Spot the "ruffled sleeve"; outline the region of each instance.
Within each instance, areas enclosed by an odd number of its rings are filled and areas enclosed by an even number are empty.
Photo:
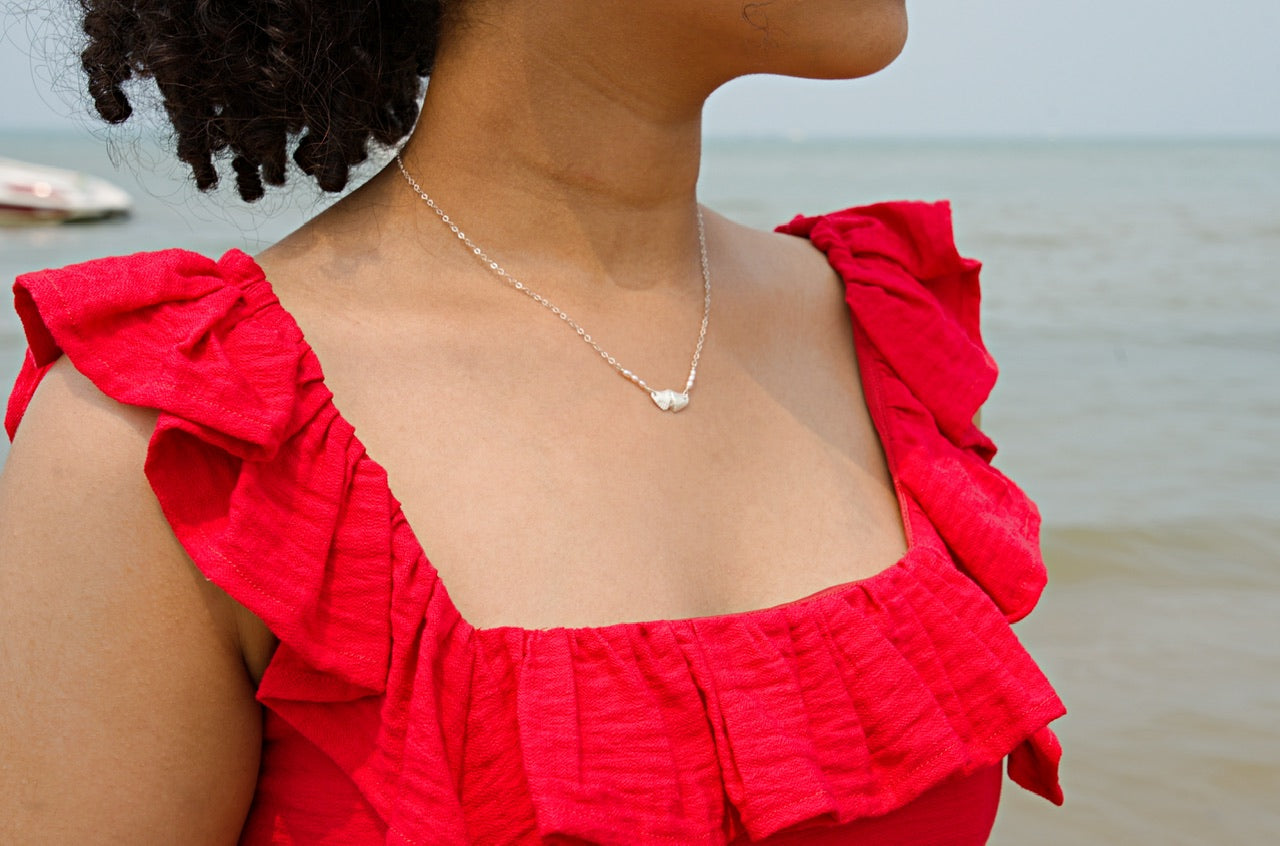
[[[260,696],[304,690],[310,699],[355,700],[384,690],[389,656],[390,555],[385,533],[361,528],[388,522],[393,508],[384,484],[358,459],[359,445],[332,406],[315,361],[291,318],[282,310],[251,258],[233,250],[220,263],[188,251],[173,250],[106,259],[20,276],[15,286],[15,303],[29,342],[28,354],[9,402],[5,425],[11,438],[44,372],[62,354],[103,393],[117,401],[159,411],[146,462],[146,474],[175,535],[203,573],[266,622],[281,642],[260,689]]]
[[[1039,548],[1040,515],[1035,505],[1010,479],[989,465],[997,448],[972,420],[996,381],[997,367],[982,341],[979,325],[979,262],[961,257],[954,244],[949,205],[899,202],[860,207],[818,217],[798,217],[778,230],[811,239],[846,282],[846,298],[863,342],[870,346],[875,378],[895,423],[883,434],[897,463],[896,471],[966,568],[1013,622],[1031,611],[1047,583]]]
[[[900,380],[907,383],[941,430],[956,445],[974,448],[988,458],[995,453],[993,444],[973,425],[972,418],[995,384],[998,369],[983,343],[979,326],[979,261],[962,258],[954,245],[949,204],[887,203],[851,209],[818,217],[798,217],[778,230],[809,238],[848,283],[850,306],[863,331]]]
[[[1040,515],[1036,505],[1014,482],[990,465],[997,448],[972,420],[997,380],[997,366],[984,345],[979,324],[981,263],[961,256],[954,243],[950,205],[946,203],[885,202],[815,217],[798,216],[777,231],[809,238],[846,282],[846,297],[856,330],[871,354],[861,358],[891,419],[882,433],[894,474],[908,490],[954,557],[957,566],[985,591],[1011,622],[1026,616],[1037,603],[1048,579],[1039,543]],[[1062,748],[1047,725],[1030,734],[1009,756],[1009,773],[1016,782],[1059,804],[1063,801],[1057,773]],[[1041,699],[1054,719],[1066,711],[1035,669]]]

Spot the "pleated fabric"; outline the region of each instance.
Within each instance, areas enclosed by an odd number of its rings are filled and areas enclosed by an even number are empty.
[[[61,354],[115,400],[160,411],[145,470],[174,533],[204,574],[264,621],[281,641],[257,692],[267,714],[262,773],[243,843],[471,844],[982,843],[994,812],[1003,760],[1013,781],[1059,804],[1059,745],[1048,726],[1065,708],[1009,626],[1033,608],[1045,583],[1036,506],[991,463],[996,447],[972,422],[998,372],[979,333],[979,264],[956,253],[947,204],[889,203],[793,220],[778,230],[811,240],[844,280],[865,393],[905,510],[909,551],[888,570],[777,607],[721,616],[556,629],[476,628],[461,617],[388,488],[387,479],[334,406],[315,356],[252,257],[233,249],[217,261],[179,249],[114,258],[20,276],[14,292],[30,347],[5,417],[11,438],[43,373]],[[931,837],[924,825],[945,825],[951,837]]]

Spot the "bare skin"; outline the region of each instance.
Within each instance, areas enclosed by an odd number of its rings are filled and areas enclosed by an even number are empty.
[[[706,211],[713,284],[711,327],[691,403],[678,417],[661,413],[559,322],[480,267],[391,169],[258,258],[319,356],[339,408],[379,463],[460,612],[474,625],[575,626],[729,613],[775,605],[884,570],[907,547],[897,498],[862,394],[841,282],[808,241],[749,230]],[[901,0],[791,0],[743,8],[742,3],[507,3],[478,1],[468,22],[447,34],[418,131],[405,148],[406,165],[470,235],[528,284],[564,308],[627,366],[658,386],[682,387],[701,312],[695,219],[702,103],[723,82],[752,71],[835,77],[869,74],[896,56],[906,28]],[[153,415],[104,398],[64,361],[37,392],[0,481],[0,687],[16,693],[0,700],[0,842],[234,842],[253,792],[261,718],[252,694],[274,644],[265,626],[200,576],[169,531],[141,472]]]
[[[28,410],[0,480],[0,690],[0,842],[28,844],[115,843],[229,843],[235,840],[252,796],[260,745],[261,717],[244,664],[235,604],[197,573],[170,532],[141,471],[155,414],[110,401],[62,358],[47,376]]]

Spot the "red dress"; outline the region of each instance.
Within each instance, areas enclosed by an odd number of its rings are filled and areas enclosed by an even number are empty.
[[[531,844],[536,843],[689,844],[983,843],[994,817],[1003,760],[1014,781],[1058,803],[1058,744],[1048,726],[1065,708],[1009,627],[1033,608],[1045,582],[1034,503],[989,463],[996,447],[971,421],[997,377],[978,328],[978,263],[957,255],[946,204],[891,203],[794,220],[779,230],[811,239],[845,281],[863,386],[903,511],[910,548],[887,571],[775,607],[720,616],[569,629],[476,628],[461,617],[406,521],[379,465],[370,458],[332,402],[316,358],[251,257],[233,250],[217,262],[181,249],[115,258],[21,276],[14,290],[30,348],[5,418],[11,438],[44,370],[63,353],[109,397],[160,411],[145,472],[179,541],[205,574],[264,621],[281,640],[257,691],[266,715],[261,777],[243,843]]]

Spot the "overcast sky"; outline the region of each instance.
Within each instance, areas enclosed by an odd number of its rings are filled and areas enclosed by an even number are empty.
[[[717,94],[709,106],[706,129],[710,135],[775,134],[856,136],[1280,136],[1280,2],[1274,0],[1083,0],[920,0],[911,4],[912,35],[902,58],[882,74],[855,82],[816,82],[761,77],[739,80]],[[78,126],[77,106],[50,92],[49,79],[59,74],[66,83],[74,66],[31,60],[30,26],[9,10],[11,5],[39,6],[71,0],[0,0],[0,128]]]

